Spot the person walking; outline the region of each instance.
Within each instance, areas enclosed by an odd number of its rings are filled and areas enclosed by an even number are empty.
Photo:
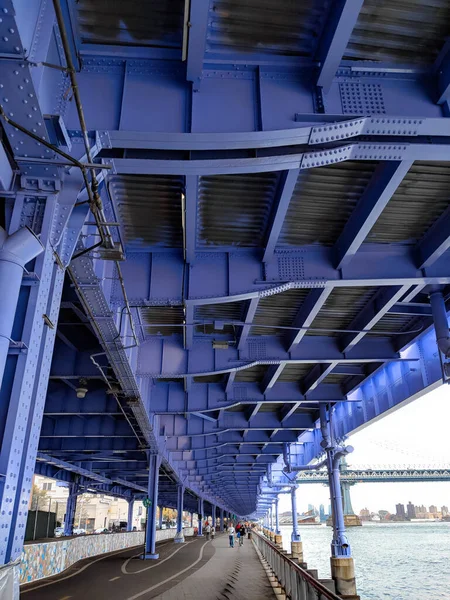
[[[231,548],[234,548],[234,543],[235,529],[232,523],[228,526],[227,532],[229,536],[229,544]]]
[[[211,538],[211,527],[208,522],[205,528],[205,532],[207,536],[207,537],[208,542]]]
[[[240,531],[239,529],[240,535],[239,542],[240,546],[243,546],[244,538],[245,538],[246,530],[245,525],[241,525]]]
[[[213,542],[215,538],[215,535],[216,531],[215,526],[211,526],[211,537]]]

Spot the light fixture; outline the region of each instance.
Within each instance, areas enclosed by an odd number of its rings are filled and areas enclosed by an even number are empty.
[[[76,392],[77,398],[81,399],[85,398],[86,395],[88,391],[86,379],[80,379],[79,382],[77,389],[76,387]]]

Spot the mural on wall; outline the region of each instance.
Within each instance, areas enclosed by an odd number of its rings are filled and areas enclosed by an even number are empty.
[[[135,546],[142,545],[144,541],[144,531],[109,534],[103,534],[82,536],[64,540],[33,544],[26,544],[21,558],[20,573],[20,583],[25,583],[52,576],[60,573],[75,563],[85,558]],[[157,530],[157,541],[174,538],[176,533],[176,529]],[[193,528],[184,528],[184,536],[192,536],[194,532]]]
[[[20,577],[20,582],[25,583],[60,573],[78,561],[92,556],[144,544],[144,532],[131,532],[112,534],[82,536],[66,540],[45,543],[25,545],[21,560]]]

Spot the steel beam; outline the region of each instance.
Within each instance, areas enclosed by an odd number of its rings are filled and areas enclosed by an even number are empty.
[[[187,58],[187,67],[186,72],[187,80],[192,82],[194,92],[199,90],[202,77],[203,64],[206,47],[206,41],[209,11],[209,0],[191,0],[189,4],[190,8],[189,20],[187,24],[188,37]]]
[[[281,174],[280,181],[278,186],[277,195],[274,202],[274,211],[263,258],[263,262],[269,262],[273,257],[280,233],[283,226],[292,196],[300,173],[300,169],[292,169]]]
[[[331,5],[330,12],[317,50],[316,57],[320,62],[319,73],[317,85],[321,87],[324,92],[328,92],[330,88],[347,46],[354,27],[355,26],[361,9],[363,5],[364,0],[335,0]]]
[[[364,241],[380,215],[404,178],[412,164],[411,161],[381,162],[376,169],[367,187],[334,246],[336,268],[343,268],[348,265]]]

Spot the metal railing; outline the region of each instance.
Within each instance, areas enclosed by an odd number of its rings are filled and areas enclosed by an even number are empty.
[[[340,600],[339,596],[329,590],[322,584],[306,571],[282,553],[273,543],[263,536],[255,531],[253,531],[253,539],[256,547],[268,563],[285,592],[287,597],[293,600]]]

